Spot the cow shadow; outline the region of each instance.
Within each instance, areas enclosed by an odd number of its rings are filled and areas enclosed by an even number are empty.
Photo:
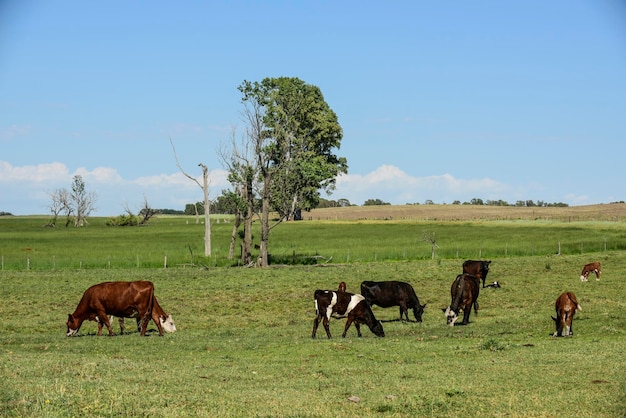
[[[400,322],[404,322],[419,323],[418,321],[409,319],[410,320],[402,319],[381,319],[380,322],[383,323]]]

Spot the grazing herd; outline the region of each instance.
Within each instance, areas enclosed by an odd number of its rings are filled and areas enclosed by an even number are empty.
[[[375,336],[385,337],[381,321],[377,320],[371,308],[374,305],[384,308],[399,306],[400,321],[409,321],[408,310],[412,309],[416,322],[421,322],[426,304],[422,305],[412,286],[408,283],[397,281],[363,281],[360,286],[360,294],[348,293],[346,283],[341,281],[336,291],[328,290],[314,290],[315,316],[312,333],[312,339],[316,337],[318,326],[322,321],[327,337],[331,338],[329,323],[331,318],[347,318],[342,337],[346,337],[348,330],[353,323],[361,338],[360,324],[365,324]],[[102,335],[102,327],[106,326],[111,337],[113,333],[111,322],[113,317],[119,317],[120,332],[124,334],[124,318],[135,318],[139,334],[145,336],[149,321],[153,320],[157,327],[160,336],[165,332],[176,332],[176,327],[171,316],[161,308],[154,293],[154,284],[149,281],[120,281],[100,283],[89,287],[84,293],[74,313],[68,315],[66,336],[76,335],[85,320],[95,321],[98,325],[97,335]],[[451,301],[449,306],[443,309],[447,325],[468,325],[472,309],[478,314],[478,298],[482,282],[482,287],[500,288],[500,284],[496,281],[486,286],[485,282],[491,261],[468,260],[463,263],[463,273],[458,275],[453,282],[450,289]],[[556,317],[552,317],[555,323],[556,330],[552,336],[573,336],[572,324],[575,313],[582,309],[573,292],[563,292],[556,300],[555,305]],[[587,281],[589,274],[595,273],[597,282],[600,280],[601,268],[599,261],[584,265],[580,278],[581,281]],[[461,323],[457,324],[461,310],[464,318]]]

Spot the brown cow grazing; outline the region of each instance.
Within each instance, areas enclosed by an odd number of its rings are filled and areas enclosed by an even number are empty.
[[[343,280],[342,282],[340,282],[338,289],[338,291],[346,292],[346,284]]]
[[[358,338],[362,336],[360,329],[360,324],[366,324],[374,334],[380,337],[385,336],[382,324],[375,317],[370,307],[367,303],[362,295],[336,291],[324,290],[316,290],[314,293],[316,316],[313,327],[312,338],[315,338],[318,325],[322,320],[328,339],[332,338],[329,328],[329,321],[331,316],[337,318],[347,317],[347,321],[342,336],[345,338],[348,329],[353,322],[357,330]]]
[[[591,273],[595,273],[596,276],[596,280],[599,281],[600,279],[601,271],[601,267],[599,262],[594,262],[587,264],[583,267],[580,278],[581,281],[587,281],[590,274]]]
[[[572,324],[574,316],[577,311],[582,309],[577,300],[575,295],[571,292],[564,292],[556,299],[555,308],[557,317],[551,317],[555,321],[556,329],[552,337],[565,336],[573,336],[573,331]]]
[[[163,329],[160,321],[153,309],[154,299],[154,286],[152,282],[146,281],[136,281],[132,282],[106,282],[94,285],[85,291],[74,313],[68,315],[67,332],[68,337],[76,334],[85,320],[93,320],[99,323],[98,335],[101,335],[102,323],[108,327],[110,337],[113,333],[108,315],[120,317],[138,317],[141,322],[141,336],[145,335],[148,322],[152,318],[159,329],[159,335],[163,335]]]
[[[162,308],[158,302],[157,298],[154,296],[153,305],[153,311],[159,319],[164,330],[171,333],[176,331],[176,327],[174,322],[172,316],[167,314]],[[124,317],[118,318],[120,329],[120,333],[123,334],[125,333]],[[141,333],[141,323],[140,319],[136,314],[135,318],[136,318],[137,331]],[[99,330],[102,326],[102,322],[99,322]],[[112,315],[109,315],[109,321],[113,320],[112,319]]]
[[[485,288],[485,282],[489,269],[491,261],[473,260],[467,260],[462,265],[463,269],[463,273],[470,274],[482,280],[482,287]]]
[[[443,309],[449,326],[454,326],[458,318],[459,311],[463,309],[463,320],[461,325],[468,325],[472,306],[477,315],[477,300],[480,288],[480,280],[475,276],[467,274],[461,274],[453,281],[451,288],[451,303],[449,307]]]
[[[405,319],[409,322],[408,309],[413,309],[413,313],[417,322],[422,322],[422,316],[426,305],[421,305],[417,296],[412,286],[408,283],[396,281],[384,281],[380,282],[370,281],[363,281],[361,284],[361,293],[370,305],[377,305],[383,308],[395,306],[399,306],[400,316],[400,320]]]

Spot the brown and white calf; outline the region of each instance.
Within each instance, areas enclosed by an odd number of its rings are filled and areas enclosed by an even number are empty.
[[[314,296],[316,315],[314,322],[312,333],[312,338],[315,338],[319,323],[322,322],[328,338],[331,338],[329,323],[331,316],[337,318],[347,318],[346,324],[342,336],[345,338],[347,331],[352,323],[354,323],[358,336],[361,337],[360,324],[366,324],[373,333],[381,338],[385,336],[382,324],[375,317],[370,306],[362,295],[338,291],[322,290],[315,290]]]
[[[167,314],[162,308],[158,302],[158,301],[155,295],[153,302],[153,313],[152,317],[158,317],[162,327],[164,331],[171,333],[176,331],[176,327],[174,322],[172,316]],[[124,334],[125,330],[124,317],[119,317],[118,320],[120,328],[120,333]],[[139,317],[135,314],[137,328],[137,332],[141,332],[141,322]],[[102,322],[99,322],[99,331],[102,326]],[[112,315],[109,315],[109,321],[113,320],[112,319]]]
[[[581,281],[587,281],[588,277],[591,273],[595,273],[596,277],[596,281],[600,281],[601,267],[599,262],[593,262],[588,264],[587,264],[583,267],[580,278]]]
[[[102,325],[106,325],[111,337],[113,333],[108,315],[119,317],[138,317],[141,322],[141,336],[145,335],[148,322],[152,318],[159,329],[159,335],[163,335],[163,329],[160,321],[153,309],[154,299],[154,286],[152,282],[146,281],[135,281],[131,282],[105,282],[91,286],[85,291],[74,313],[68,315],[67,332],[68,337],[76,334],[85,320],[90,320],[98,322],[98,335],[101,335]]]
[[[553,335],[554,337],[563,336],[573,336],[573,330],[572,325],[574,316],[577,311],[582,309],[575,296],[572,292],[563,292],[556,300],[555,304],[556,316],[551,318],[555,321],[556,330]]]

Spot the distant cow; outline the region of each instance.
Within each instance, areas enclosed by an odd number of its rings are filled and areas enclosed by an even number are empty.
[[[556,300],[555,304],[556,316],[551,318],[555,321],[556,330],[553,335],[554,337],[563,336],[573,336],[573,331],[572,324],[574,316],[577,311],[582,309],[577,300],[575,295],[571,292],[563,292]]]
[[[417,296],[412,286],[408,283],[396,281],[383,281],[379,282],[371,281],[363,281],[361,284],[361,293],[369,305],[377,305],[383,308],[395,306],[399,306],[400,318],[402,321],[405,317],[408,322],[408,309],[412,309],[417,322],[422,322],[422,315],[426,305],[421,305]]]
[[[346,288],[347,288],[346,284],[343,280],[342,282],[340,282],[338,289],[338,291],[346,292]]]
[[[153,304],[153,311],[159,319],[164,330],[171,333],[176,331],[176,327],[174,322],[172,316],[167,314],[161,307],[156,297],[154,297]],[[120,333],[122,334],[125,332],[124,319],[123,317],[118,318],[120,329]],[[141,333],[141,322],[139,317],[135,316],[136,319],[137,331]],[[99,328],[102,328],[102,323],[99,321]],[[112,319],[112,315],[109,315],[109,321],[113,320]]]
[[[449,307],[443,309],[449,326],[454,326],[458,318],[459,311],[463,309],[463,320],[461,325],[468,325],[472,306],[477,315],[477,300],[480,288],[479,284],[480,282],[478,278],[472,275],[466,274],[461,274],[453,281],[451,288],[451,303]]]
[[[76,334],[85,320],[90,320],[98,322],[98,335],[101,335],[102,324],[106,325],[111,337],[113,333],[108,315],[120,317],[137,317],[141,322],[141,336],[145,335],[148,322],[152,318],[159,329],[159,335],[163,335],[163,329],[158,316],[153,309],[154,301],[154,286],[152,282],[146,281],[136,281],[132,282],[106,282],[94,285],[85,291],[74,313],[68,315],[67,328],[67,337]]]
[[[595,273],[596,276],[596,280],[599,281],[600,279],[601,271],[601,267],[599,262],[594,262],[587,264],[583,267],[580,278],[581,281],[587,281],[590,274],[591,273]]]
[[[463,264],[463,273],[470,274],[482,280],[482,287],[485,288],[485,282],[489,269],[491,261],[473,260],[466,260]]]
[[[353,322],[357,330],[358,338],[362,336],[360,329],[360,324],[366,324],[375,335],[382,337],[385,336],[382,325],[375,317],[369,304],[367,303],[362,295],[336,291],[324,290],[315,290],[314,295],[316,313],[312,333],[312,338],[315,338],[317,329],[320,321],[322,321],[328,338],[332,338],[329,328],[329,321],[331,317],[340,318],[347,317],[347,321],[342,336],[345,338],[348,329]]]

